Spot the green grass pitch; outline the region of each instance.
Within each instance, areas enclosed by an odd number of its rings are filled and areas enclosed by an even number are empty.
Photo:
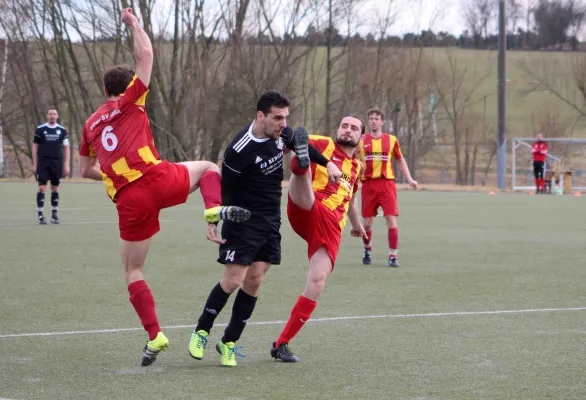
[[[283,224],[283,263],[268,272],[255,313],[239,344],[245,356],[234,369],[221,368],[214,347],[224,326],[214,328],[204,361],[193,360],[187,353],[188,338],[210,289],[221,278],[222,266],[216,263],[217,246],[205,240],[202,202],[198,192],[184,205],[161,212],[162,231],[154,238],[146,266],[146,277],[156,298],[158,315],[172,346],[149,369],[138,366],[146,337],[130,303],[119,258],[116,210],[100,184],[63,184],[61,194],[61,226],[36,226],[35,183],[0,183],[0,356],[0,399],[271,399],[447,399],[586,399],[586,290],[584,197],[432,192],[400,192],[400,269],[385,268],[387,235],[382,218],[375,220],[373,266],[361,265],[362,241],[351,237],[347,226],[337,264],[313,317],[291,345],[303,362],[285,365],[271,359],[268,352],[304,285],[307,266],[305,243],[293,233],[285,217]],[[227,323],[232,298],[217,323]],[[51,336],[30,336],[34,333],[51,333]]]

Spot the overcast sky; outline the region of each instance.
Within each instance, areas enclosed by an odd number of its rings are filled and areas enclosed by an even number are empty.
[[[385,14],[390,5],[394,19],[389,33],[395,35],[402,35],[408,32],[418,33],[424,29],[431,29],[435,32],[446,31],[458,36],[465,28],[460,5],[463,0],[360,0],[359,6],[353,19],[354,29],[363,35],[376,30],[377,18]],[[164,20],[169,19],[173,8],[171,0],[155,0],[157,10],[154,14],[162,26]],[[298,33],[303,33],[307,26],[299,26]],[[280,16],[281,21],[285,20],[287,12],[283,12]],[[279,32],[278,22],[274,27],[278,34],[282,35],[283,31]],[[216,9],[214,1],[205,3]],[[275,4],[279,2],[268,0],[266,4]],[[249,18],[254,13],[254,9],[249,9]],[[345,29],[340,29],[342,33],[346,33]]]
[[[364,36],[370,32],[376,34],[378,21],[386,14],[389,7],[394,18],[387,34],[403,36],[406,32],[419,33],[425,29],[430,29],[435,32],[446,31],[457,36],[466,29],[461,10],[461,4],[467,0],[353,0],[357,5],[352,20],[352,32],[357,32]],[[154,0],[153,24],[157,33],[163,26],[169,35],[172,31],[173,0]],[[290,14],[291,0],[264,0],[268,7],[274,7],[271,11],[278,15],[272,27],[279,36],[283,34]],[[257,32],[255,9],[257,2],[252,1],[248,14],[247,22],[249,32]],[[204,8],[206,15],[213,20],[214,16],[219,12],[219,1],[210,0],[205,2]],[[297,34],[303,34],[308,26],[301,24],[296,27]],[[340,22],[338,26],[341,33],[346,34],[347,28],[344,22]],[[92,35],[89,23],[82,21],[82,26],[88,29],[88,35]],[[70,34],[73,40],[78,40],[76,33],[70,30]],[[0,37],[4,37],[4,33],[0,26]],[[84,0],[80,4],[86,7],[88,3]],[[106,18],[117,18],[112,15]],[[322,18],[326,17],[324,12]]]

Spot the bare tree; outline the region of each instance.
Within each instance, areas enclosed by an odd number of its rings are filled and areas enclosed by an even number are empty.
[[[467,0],[464,5],[463,12],[466,23],[472,34],[477,48],[481,48],[482,41],[488,37],[490,25],[493,21],[496,14],[496,2],[491,0]]]
[[[9,40],[5,39],[0,41],[3,43],[2,55],[3,53],[2,62],[0,68],[0,176],[5,175],[3,170],[4,166],[3,137],[3,129],[4,123],[2,115],[2,109],[4,90],[6,82],[6,77],[8,58],[8,41]]]
[[[447,49],[446,54],[447,70],[436,68],[434,72],[435,85],[439,96],[438,100],[450,123],[453,136],[453,146],[456,164],[456,185],[468,185],[471,181],[471,173],[474,168],[471,162],[476,160],[475,155],[480,144],[478,140],[478,132],[482,132],[477,125],[478,120],[473,110],[473,106],[477,99],[475,93],[483,81],[489,76],[490,68],[488,67],[479,74],[475,71],[469,71],[468,67],[459,62],[455,56],[453,50]]]
[[[523,37],[523,42],[522,47],[527,49],[528,45],[528,40],[532,25],[532,17],[539,0],[525,0],[524,14],[525,20],[525,31]]]
[[[510,27],[510,32],[516,33],[518,26],[519,21],[523,18],[523,5],[521,4],[521,0],[507,0],[506,7],[507,26]]]
[[[562,61],[551,59],[544,59],[537,62],[529,63],[525,61],[520,61],[519,66],[530,79],[533,83],[532,86],[520,93],[527,94],[541,92],[548,92],[571,108],[575,113],[576,117],[586,117],[586,57],[580,53],[577,54],[571,54],[566,60]],[[571,77],[574,79],[567,79]]]

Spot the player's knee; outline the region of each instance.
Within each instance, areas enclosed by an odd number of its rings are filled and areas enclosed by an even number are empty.
[[[220,283],[223,290],[227,293],[232,293],[238,289],[242,283],[242,281],[241,277],[233,275],[227,275],[225,274]]]
[[[128,284],[130,284],[137,281],[144,280],[144,277],[143,266],[133,265],[127,264],[125,270],[125,275],[127,283]]]
[[[370,224],[371,225],[365,224],[363,224],[363,226],[366,232],[370,231],[372,229],[372,225]]]
[[[327,278],[327,274],[312,274],[308,279],[307,284],[311,291],[315,293],[320,294],[323,290]]]
[[[39,185],[39,192],[41,193],[45,193],[47,186],[45,185]]]
[[[207,165],[207,170],[205,171],[210,171],[215,172],[219,174],[221,173],[221,171],[218,165],[211,162],[205,162],[209,165]]]
[[[188,162],[184,163],[187,167],[191,175],[199,177],[205,173],[209,171],[213,171],[218,173],[222,170],[215,164],[209,161],[195,161],[193,162]]]
[[[305,298],[306,297],[315,301],[317,301],[323,291],[325,285],[326,275],[321,277],[311,277],[307,280],[306,287],[303,294]]]
[[[263,275],[261,274],[251,276],[247,276],[243,283],[243,288],[246,293],[252,296],[257,296],[261,285],[263,281]]]
[[[388,228],[392,229],[398,227],[396,218],[393,216],[387,216],[385,217],[387,224]]]

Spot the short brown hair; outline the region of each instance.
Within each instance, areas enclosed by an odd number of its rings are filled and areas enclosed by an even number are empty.
[[[368,110],[367,115],[369,117],[371,116],[369,115],[375,114],[379,115],[383,121],[385,119],[384,114],[382,110],[378,108],[372,108]]]
[[[127,65],[118,65],[107,69],[103,76],[104,87],[107,95],[110,96],[117,96],[123,93],[131,82],[134,75],[134,71]]]

